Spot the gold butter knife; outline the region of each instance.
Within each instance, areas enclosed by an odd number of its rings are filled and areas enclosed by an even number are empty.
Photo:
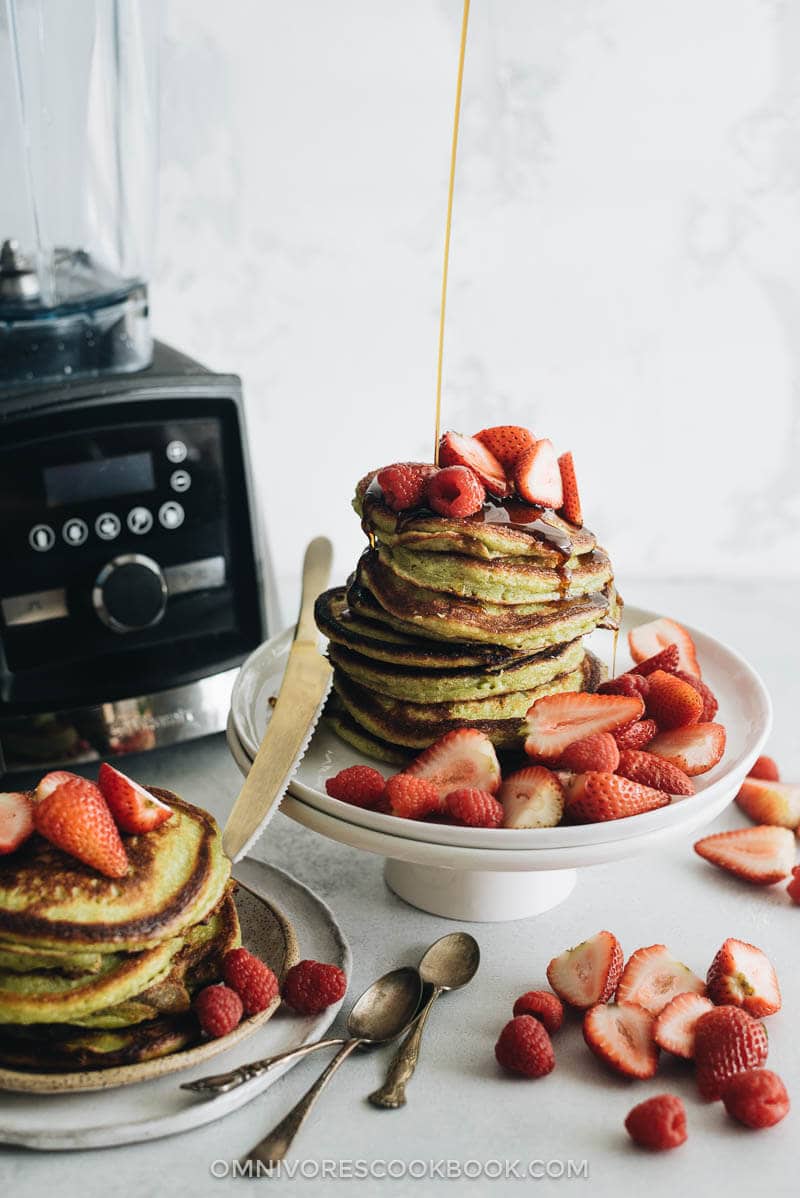
[[[308,545],[304,560],[300,613],[286,669],[273,711],[253,764],[230,814],[223,832],[223,848],[232,861],[238,861],[252,846],[277,808],[310,741],[331,686],[332,668],[319,649],[319,637],[314,620],[314,603],[328,584],[332,563],[332,545],[326,537],[318,537]]]

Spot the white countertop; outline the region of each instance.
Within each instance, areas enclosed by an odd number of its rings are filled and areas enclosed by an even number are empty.
[[[658,1198],[676,1193],[737,1196],[757,1190],[774,1195],[795,1193],[797,1114],[800,1109],[800,1064],[791,1014],[800,1006],[800,971],[795,969],[800,913],[786,898],[783,887],[752,889],[706,866],[681,840],[650,856],[581,871],[577,887],[563,905],[535,919],[505,924],[455,925],[405,906],[384,887],[381,860],[330,842],[278,816],[255,853],[288,869],[330,903],[351,943],[355,965],[345,1006],[376,976],[398,963],[415,963],[427,944],[455,926],[470,926],[482,948],[482,968],[468,990],[443,998],[432,1013],[406,1108],[395,1112],[374,1110],[364,1099],[381,1078],[388,1052],[354,1057],[343,1067],[295,1143],[294,1159],[310,1174],[323,1162],[544,1161],[587,1164],[588,1176],[538,1181],[536,1192],[618,1195],[620,1188]],[[639,946],[662,941],[701,974],[726,936],[736,936],[762,946],[776,965],[783,988],[784,1010],[769,1020],[770,1066],[783,1076],[797,1109],[774,1130],[750,1133],[730,1122],[720,1104],[704,1105],[697,1098],[691,1073],[680,1063],[665,1058],[653,1082],[629,1082],[612,1076],[584,1047],[578,1022],[568,1022],[554,1039],[557,1067],[546,1079],[529,1082],[504,1076],[494,1064],[493,1045],[518,993],[546,984],[545,967],[552,956],[604,926],[617,933],[627,954]],[[240,1192],[245,1180],[215,1180],[210,1162],[237,1159],[290,1108],[323,1066],[317,1058],[301,1064],[243,1110],[197,1132],[135,1146],[91,1152],[43,1154],[0,1148],[4,1192],[19,1198],[39,1198],[50,1190],[61,1198],[166,1194],[196,1198]],[[800,648],[795,629],[797,598],[792,585],[724,583],[696,578],[691,584],[649,581],[627,586],[627,598],[702,627],[741,650],[763,675],[775,702],[775,729],[769,746],[788,779],[800,777],[800,744],[795,707]],[[172,788],[223,817],[241,781],[221,736],[128,762],[134,776]],[[336,1180],[299,1174],[276,1181],[284,1195],[372,1193],[522,1193],[529,1180]],[[632,1105],[665,1089],[681,1094],[686,1104],[690,1139],[680,1150],[658,1157],[632,1148],[623,1129],[623,1118]],[[733,808],[713,825],[718,829],[746,822]]]

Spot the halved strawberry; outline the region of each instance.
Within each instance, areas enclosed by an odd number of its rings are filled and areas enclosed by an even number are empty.
[[[726,744],[726,732],[723,725],[716,723],[699,723],[685,727],[660,733],[648,744],[648,751],[671,762],[692,778],[712,769],[721,759],[724,753]]]
[[[610,1003],[593,1006],[585,1015],[583,1029],[584,1038],[591,1051],[614,1070],[627,1076],[642,1079],[653,1077],[657,1069],[660,1049],[653,1039],[654,1016],[645,1010],[632,1004],[622,1006]]]
[[[102,763],[98,774],[98,784],[118,827],[123,831],[129,833],[146,833],[158,827],[172,816],[172,809],[140,785],[118,770],[107,763]]]
[[[31,836],[34,830],[34,807],[30,794],[23,792],[2,792],[0,796],[0,855],[5,855],[15,851]]]
[[[660,808],[670,803],[670,796],[666,793],[611,773],[590,772],[576,775],[567,790],[567,799],[565,814],[571,822],[582,823],[602,822],[624,818]]]
[[[737,804],[755,823],[775,825],[795,830],[800,826],[800,785],[783,783],[756,778],[749,776],[743,783],[736,797]]]
[[[749,771],[749,777],[767,780],[780,781],[780,776],[779,769],[775,761],[770,757],[761,755],[756,761]]]
[[[512,476],[514,464],[521,453],[529,448],[535,443],[536,439],[532,432],[524,427],[512,426],[495,426],[482,430],[475,435],[475,439],[479,441],[498,460],[508,477]]]
[[[517,493],[528,503],[559,510],[563,503],[563,488],[558,459],[551,441],[543,438],[521,454],[514,465],[514,481]]]
[[[34,806],[34,818],[36,830],[58,848],[109,877],[117,878],[125,875],[128,869],[127,855],[107,803],[98,787],[87,779],[77,776],[64,782]]]
[[[606,1003],[613,995],[623,967],[623,954],[619,941],[611,932],[603,930],[583,942],[563,952],[551,960],[547,968],[547,978],[551,987],[562,1000],[576,1009],[585,1010],[599,1003]]]
[[[610,732],[595,733],[574,742],[565,749],[559,760],[560,768],[578,772],[595,771],[614,773],[619,763],[620,753],[616,740]]]
[[[680,669],[669,671],[676,677],[689,684],[695,688],[703,701],[703,706],[699,722],[708,722],[713,721],[718,711],[719,705],[715,695],[709,686],[700,678]]]
[[[788,877],[795,862],[795,837],[789,829],[768,825],[758,825],[753,827],[732,830],[706,836],[694,844],[695,852],[709,862],[740,878],[757,885],[771,885]]]
[[[439,464],[444,467],[458,465],[467,467],[472,470],[490,493],[499,497],[505,497],[511,494],[512,489],[503,467],[493,453],[480,441],[474,438],[448,430],[441,438],[439,448]]]
[[[486,734],[474,728],[455,729],[446,734],[424,751],[404,770],[405,774],[424,778],[434,783],[438,787],[441,807],[445,810],[445,799],[451,791],[464,788],[474,788],[494,794],[498,791],[502,780],[500,767],[493,744]]]
[[[658,944],[636,950],[625,965],[616,991],[616,1002],[622,1004],[633,1003],[657,1016],[676,995],[688,992],[704,995],[706,988],[704,981],[673,956],[664,944]]]
[[[39,802],[50,794],[59,786],[63,783],[80,777],[80,775],[64,770],[58,770],[49,772],[41,778],[36,787],[33,796],[35,802]]]
[[[688,992],[675,995],[657,1016],[654,1028],[654,1038],[659,1047],[677,1056],[687,1059],[692,1059],[694,1055],[694,1043],[695,1027],[699,1018],[714,1007],[713,1003],[701,993]]]
[[[561,476],[563,496],[563,502],[560,513],[564,519],[570,523],[579,527],[583,525],[583,516],[572,454],[570,451],[560,456],[558,460]]]
[[[700,678],[701,672],[697,659],[695,646],[690,634],[684,627],[675,621],[664,616],[641,625],[630,631],[628,637],[630,652],[635,662],[641,663],[673,644],[677,644],[679,651],[678,667]]]
[[[544,766],[531,766],[511,774],[503,782],[497,794],[498,800],[502,803],[504,812],[503,828],[527,829],[541,827],[552,827],[558,824],[562,816],[564,804],[564,790],[557,776]]]
[[[703,711],[704,701],[698,691],[690,684],[663,670],[657,670],[649,675],[649,687],[646,703],[647,715],[655,720],[660,730],[665,731],[697,724]]]
[[[640,750],[623,749],[620,753],[616,772],[621,776],[657,790],[673,795],[693,795],[696,789],[690,778],[682,770],[654,754]]]
[[[680,652],[677,644],[673,643],[646,659],[641,661],[628,672],[630,675],[646,677],[659,670],[671,673],[679,667]]]
[[[707,975],[707,995],[715,1004],[728,1004],[742,1008],[755,1018],[761,1018],[775,1013],[781,1006],[781,993],[776,973],[766,954],[758,947],[734,938],[729,938],[723,944],[713,959]]]
[[[546,759],[555,759],[561,756],[567,746],[594,733],[607,732],[623,726],[638,718],[643,713],[644,705],[640,696],[602,695],[579,692],[550,694],[537,700],[527,712],[527,736],[525,750],[529,756]]]
[[[654,720],[648,719],[641,719],[616,730],[612,734],[620,750],[640,750],[649,745],[658,732],[657,726]]]

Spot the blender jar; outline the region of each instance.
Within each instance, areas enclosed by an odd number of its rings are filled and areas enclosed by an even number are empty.
[[[0,0],[0,110],[4,118],[0,138],[0,382],[33,382],[45,378],[137,370],[149,365],[152,353],[146,282],[154,237],[157,157],[157,70],[159,23],[159,0],[81,0],[77,5],[56,0]]]

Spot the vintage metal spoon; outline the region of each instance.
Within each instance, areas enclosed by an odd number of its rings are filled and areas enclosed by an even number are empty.
[[[403,1033],[404,1025],[391,1035],[374,1035],[387,1026],[393,1026],[392,1014],[394,1010],[405,1011],[408,1003],[412,1009],[406,1023],[411,1021],[419,1006],[422,990],[422,982],[417,970],[405,967],[386,974],[371,984],[356,1001],[350,1013],[347,1024],[347,1036],[325,1038],[273,1056],[242,1065],[225,1073],[207,1076],[181,1085],[182,1089],[209,1097],[225,1093],[267,1072],[278,1064],[302,1058],[326,1047],[349,1045],[353,1036],[365,1043],[381,1043]]]
[[[384,1084],[368,1096],[374,1106],[394,1109],[406,1103],[405,1089],[416,1068],[425,1023],[435,1000],[444,992],[460,988],[470,981],[479,967],[480,957],[479,946],[472,936],[463,932],[455,932],[442,937],[428,948],[419,964],[419,972],[423,982],[433,988],[418,1017],[414,1028],[398,1050],[389,1066]]]
[[[356,1002],[347,1021],[348,1038],[317,1080],[292,1109],[266,1137],[253,1147],[244,1159],[268,1165],[283,1159],[320,1093],[333,1075],[355,1048],[382,1044],[398,1037],[410,1026],[418,1010],[422,992],[422,983],[418,971],[410,967],[403,967],[385,975],[369,987]]]

